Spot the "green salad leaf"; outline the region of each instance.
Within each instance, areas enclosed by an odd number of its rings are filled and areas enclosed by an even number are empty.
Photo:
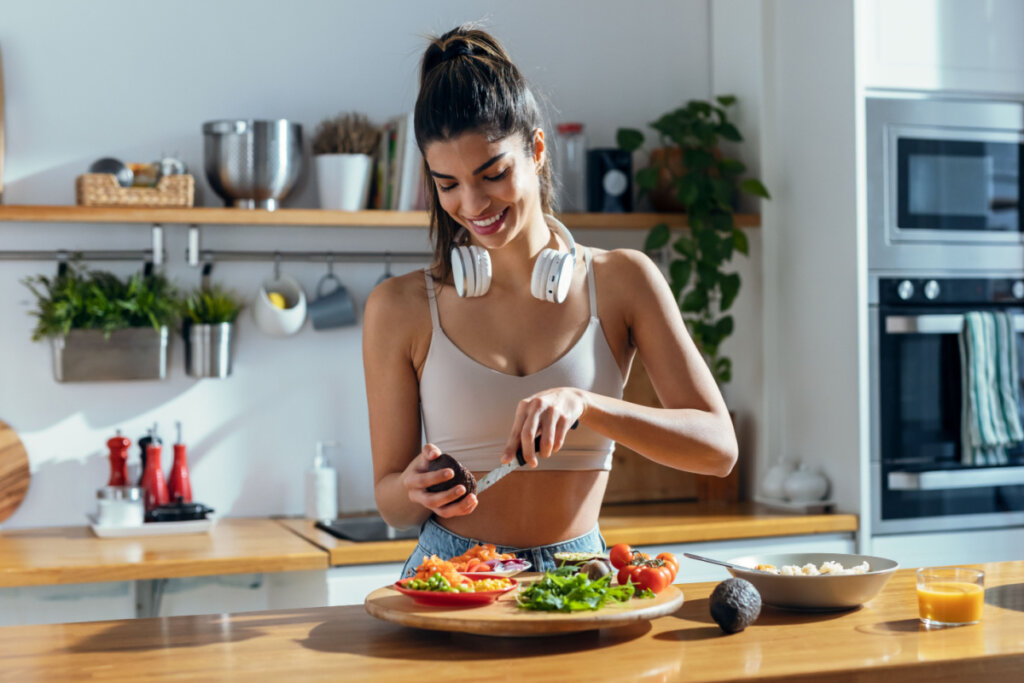
[[[567,612],[590,610],[596,610],[610,602],[625,602],[633,597],[634,587],[631,583],[626,585],[611,586],[612,573],[592,581],[583,573],[574,573],[573,567],[562,567],[545,574],[543,578],[521,591],[517,597],[518,607],[531,610]]]

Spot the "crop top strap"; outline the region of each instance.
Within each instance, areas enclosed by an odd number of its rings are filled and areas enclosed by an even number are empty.
[[[424,269],[428,300],[433,329],[438,329],[440,326],[439,318],[436,301],[434,285],[434,280],[428,271]]]
[[[593,272],[591,252],[589,246],[583,249],[586,267],[589,295],[590,317],[596,319],[598,315],[597,311],[596,292],[595,280]]]

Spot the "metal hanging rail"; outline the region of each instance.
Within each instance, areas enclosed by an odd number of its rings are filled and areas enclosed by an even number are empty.
[[[277,261],[330,262],[357,262],[370,263],[391,261],[414,262],[431,261],[434,256],[432,252],[349,251],[237,251],[203,250],[198,253],[201,263],[215,263],[233,261]]]
[[[153,224],[151,229],[152,233],[152,243],[151,248],[142,250],[0,250],[0,260],[15,261],[51,261],[66,262],[72,257],[87,261],[128,261],[141,260],[158,267],[165,263],[165,257],[163,227],[158,224]]]

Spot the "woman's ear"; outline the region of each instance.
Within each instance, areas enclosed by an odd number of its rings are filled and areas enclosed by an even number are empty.
[[[533,154],[533,158],[535,165],[535,171],[539,174],[543,168],[546,157],[546,148],[543,129],[537,127],[533,132],[532,142]]]

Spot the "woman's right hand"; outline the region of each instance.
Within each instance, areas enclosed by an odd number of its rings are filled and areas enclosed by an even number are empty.
[[[404,470],[401,476],[401,481],[408,493],[409,500],[430,510],[439,517],[448,518],[469,515],[477,506],[478,500],[475,494],[469,494],[456,503],[454,501],[465,494],[465,487],[460,485],[435,493],[427,491],[428,487],[448,481],[454,477],[454,470],[447,468],[430,472],[429,465],[443,452],[434,444],[426,444],[421,451]]]

